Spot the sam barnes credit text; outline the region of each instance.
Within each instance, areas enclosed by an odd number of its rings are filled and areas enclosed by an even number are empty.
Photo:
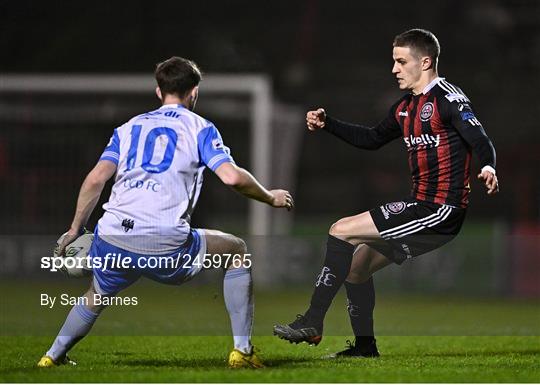
[[[45,293],[40,293],[40,306],[46,306],[52,309],[57,304],[64,306],[84,305],[89,306],[89,301],[87,297],[82,297],[72,296],[65,293],[58,296],[52,296]],[[138,305],[138,297],[128,297],[110,296],[98,294],[93,294],[93,305],[118,306],[134,306]]]

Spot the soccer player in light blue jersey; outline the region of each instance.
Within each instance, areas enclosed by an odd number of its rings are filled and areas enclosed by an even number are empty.
[[[163,106],[154,111],[138,115],[116,129],[97,164],[84,180],[78,198],[75,215],[69,231],[60,246],[60,255],[64,253],[65,247],[79,236],[95,206],[107,181],[115,175],[114,183],[109,200],[104,206],[105,213],[98,222],[90,252],[91,262],[102,261],[108,255],[131,259],[127,268],[109,264],[108,268],[93,266],[93,282],[80,303],[73,307],[53,344],[39,362],[38,367],[50,367],[62,364],[75,364],[67,356],[68,351],[87,334],[105,306],[106,301],[96,302],[95,298],[112,297],[135,282],[142,276],[167,284],[180,285],[193,277],[202,270],[205,255],[237,255],[242,261],[229,258],[221,259],[225,272],[223,289],[226,307],[230,317],[235,347],[229,355],[229,366],[234,367],[262,367],[262,363],[255,353],[251,341],[253,309],[251,269],[243,257],[247,253],[245,241],[235,236],[215,230],[195,229],[190,226],[190,218],[200,193],[205,168],[210,168],[224,183],[245,196],[268,204],[274,207],[292,209],[293,197],[285,190],[267,190],[246,170],[237,166],[214,124],[193,112],[197,99],[201,73],[195,62],[179,57],[173,57],[157,65],[155,75],[158,85],[156,92]],[[159,262],[167,261],[164,266],[148,268],[151,257]]]

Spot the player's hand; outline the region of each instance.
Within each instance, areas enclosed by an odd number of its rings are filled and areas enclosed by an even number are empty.
[[[499,190],[498,181],[497,176],[491,172],[487,170],[484,170],[478,174],[478,179],[482,180],[484,183],[487,189],[488,189],[487,194],[490,195],[496,194]]]
[[[58,256],[65,256],[65,251],[66,247],[80,236],[80,232],[72,229],[70,229],[65,236],[59,246]]]
[[[294,206],[294,201],[291,194],[285,190],[278,189],[272,190],[270,192],[272,196],[271,206],[278,208],[286,207],[289,212]]]
[[[326,114],[324,109],[322,108],[318,108],[317,110],[313,111],[308,111],[306,115],[306,120],[308,129],[311,131],[315,131],[315,130],[324,128],[325,124]]]

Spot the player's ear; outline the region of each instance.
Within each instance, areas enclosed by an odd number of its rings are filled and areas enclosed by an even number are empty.
[[[161,101],[163,100],[161,91],[159,87],[156,87],[155,91],[157,96]]]
[[[191,90],[190,95],[191,99],[196,101],[198,96],[198,91],[199,87],[197,86],[196,86]]]
[[[428,56],[424,57],[422,57],[421,60],[422,70],[427,70],[432,68],[433,66],[433,60]]]

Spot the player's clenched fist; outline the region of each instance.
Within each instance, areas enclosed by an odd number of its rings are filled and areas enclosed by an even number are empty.
[[[324,109],[323,108],[319,108],[316,110],[307,112],[306,117],[307,126],[309,130],[314,131],[323,128],[325,125],[326,114]]]
[[[287,191],[285,190],[277,189],[275,190],[271,190],[270,193],[271,193],[273,198],[272,199],[271,205],[274,207],[279,208],[284,207],[288,209],[286,210],[291,210],[294,206],[294,201],[291,194]]]

